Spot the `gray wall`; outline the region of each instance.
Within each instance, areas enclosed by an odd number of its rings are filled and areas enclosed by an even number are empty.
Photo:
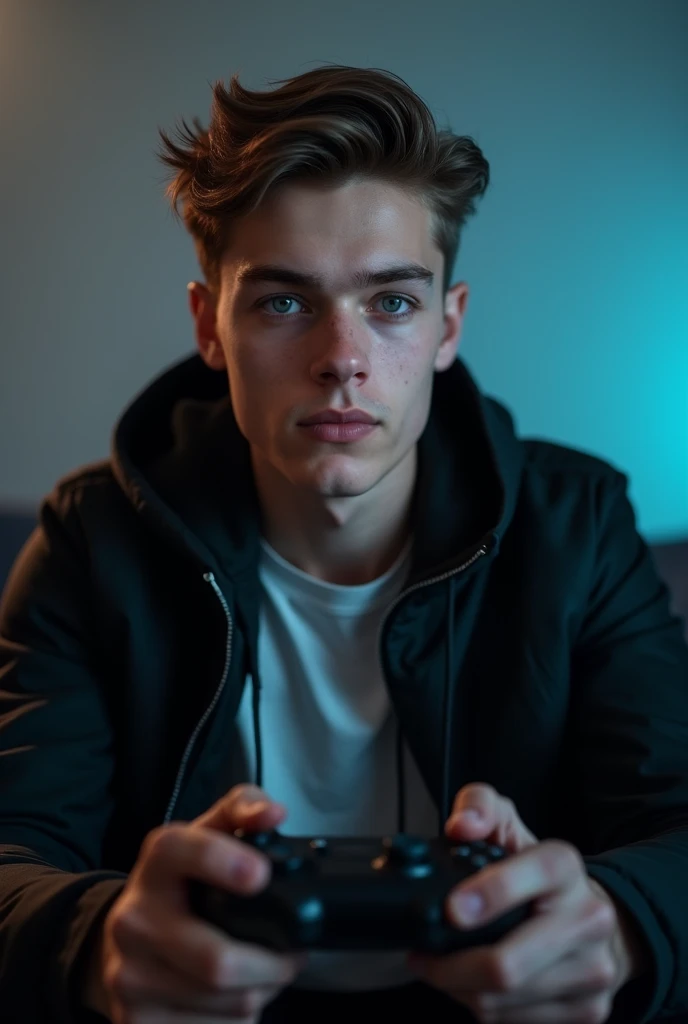
[[[244,2],[5,0],[0,7],[0,266],[0,502],[34,503],[63,472],[107,453],[111,428],[123,405],[147,380],[193,345],[184,285],[197,274],[192,245],[162,201],[163,170],[154,159],[157,125],[170,127],[179,115],[207,117],[211,82],[238,70],[247,86],[262,87],[326,61],[387,68],[403,76],[427,100],[441,122],[476,137],[492,165],[493,183],[466,235],[455,274],[473,286],[462,353],[483,387],[508,402],[523,433],[550,437],[596,452],[630,473],[641,527],[656,540],[688,532],[688,3],[683,0],[597,0],[593,2],[424,0]]]

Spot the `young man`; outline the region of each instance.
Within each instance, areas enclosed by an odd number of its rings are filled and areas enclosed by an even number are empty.
[[[469,288],[449,283],[461,225],[488,184],[488,164],[472,140],[437,131],[428,109],[399,78],[379,71],[326,66],[261,93],[216,85],[210,130],[187,128],[177,144],[164,135],[164,159],[177,170],[169,195],[182,204],[206,280],[188,291],[199,354],[166,372],[133,402],[116,428],[111,459],[63,480],[43,506],[39,528],[19,559],[2,604],[0,810],[0,1001],[3,1021],[79,1021],[99,1012],[119,1024],[384,1018],[402,1010],[437,1021],[551,1022],[648,1021],[659,1013],[688,1014],[688,651],[633,518],[624,476],[602,461],[556,445],[517,438],[507,410],[480,394],[457,352]],[[432,959],[402,953],[279,955],[233,940],[190,914],[185,885],[194,877],[249,895],[267,883],[267,861],[232,835],[234,828],[331,835],[438,834],[438,813],[449,837],[498,840],[514,854],[453,892],[446,914],[461,929],[532,900],[534,916],[496,945]]]

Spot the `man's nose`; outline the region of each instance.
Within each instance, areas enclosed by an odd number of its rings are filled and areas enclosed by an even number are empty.
[[[311,376],[320,383],[347,383],[354,379],[362,384],[367,380],[370,374],[369,342],[361,325],[356,322],[353,316],[328,317],[320,329],[315,346],[315,354],[311,367]]]

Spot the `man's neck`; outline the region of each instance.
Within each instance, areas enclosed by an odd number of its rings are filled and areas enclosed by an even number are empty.
[[[417,465],[416,449],[368,492],[353,497],[327,498],[295,486],[283,476],[253,457],[254,474],[263,517],[263,534],[267,542],[284,558],[299,569],[321,580],[342,585],[360,585],[380,577],[396,562],[410,536],[410,511]]]

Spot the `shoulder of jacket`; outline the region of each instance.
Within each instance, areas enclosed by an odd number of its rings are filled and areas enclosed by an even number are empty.
[[[547,476],[593,477],[607,482],[612,486],[626,486],[628,475],[609,461],[580,449],[550,441],[533,438],[524,438],[522,442],[524,446],[526,471]]]
[[[65,515],[72,510],[88,508],[101,508],[103,504],[129,504],[128,500],[115,476],[109,459],[104,459],[78,468],[60,478],[46,497],[43,504]]]
[[[111,484],[116,485],[112,467],[109,459],[104,459],[80,467],[61,477],[54,486],[54,493],[67,496],[87,487],[100,486]]]

